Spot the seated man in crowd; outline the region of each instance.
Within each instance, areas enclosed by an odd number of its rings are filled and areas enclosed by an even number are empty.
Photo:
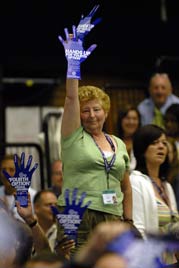
[[[171,82],[168,75],[164,73],[156,73],[150,78],[149,89],[149,97],[145,98],[142,102],[139,103],[138,107],[137,107],[140,113],[141,117],[141,125],[145,125],[148,124],[153,123],[159,126],[164,127],[164,120],[163,116],[164,116],[167,109],[171,104],[175,103],[179,103],[179,98],[171,92],[173,91],[173,90]]]
[[[54,250],[55,243],[57,234],[57,225],[55,217],[52,212],[51,207],[51,205],[54,205],[54,207],[57,203],[57,198],[55,194],[50,190],[42,190],[37,192],[34,198],[34,212],[37,218],[39,224],[43,230],[48,240],[52,251]]]

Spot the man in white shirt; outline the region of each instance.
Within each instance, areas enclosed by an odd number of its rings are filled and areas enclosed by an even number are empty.
[[[43,230],[49,242],[50,247],[52,251],[54,251],[55,243],[57,236],[57,225],[56,218],[52,212],[51,208],[52,204],[54,207],[57,203],[57,198],[55,194],[52,190],[48,189],[44,190],[41,190],[37,192],[34,198],[34,212],[39,224]]]

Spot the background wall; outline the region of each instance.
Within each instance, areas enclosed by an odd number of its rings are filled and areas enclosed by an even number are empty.
[[[130,78],[137,78],[145,80],[156,67],[156,61],[162,56],[167,56],[163,65],[174,77],[178,77],[178,68],[179,44],[178,32],[179,30],[179,10],[177,6],[178,0],[112,0],[102,0],[96,1],[92,0],[74,1],[60,0],[35,1],[31,0],[27,1],[13,1],[7,0],[1,2],[0,13],[1,11],[1,21],[0,25],[1,39],[0,45],[1,49],[0,59],[3,64],[3,75],[6,76],[56,76],[64,77],[66,70],[66,62],[63,49],[57,38],[59,34],[64,36],[64,27],[71,27],[72,24],[78,24],[81,14],[87,15],[94,5],[100,3],[100,8],[95,17],[102,17],[102,21],[90,34],[87,38],[85,43],[86,47],[92,43],[97,43],[98,47],[83,66],[84,72],[95,74],[114,75]]]

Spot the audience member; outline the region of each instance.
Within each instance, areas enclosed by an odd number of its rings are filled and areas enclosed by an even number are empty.
[[[95,265],[94,268],[127,268],[128,266],[127,267],[127,262],[123,257],[118,254],[111,252],[107,252],[97,260]]]
[[[164,119],[165,119],[165,125],[167,137],[172,139],[176,142],[175,143],[177,150],[178,160],[179,158],[179,103],[177,104],[178,103],[170,105],[166,111]]]
[[[167,137],[168,140],[170,145],[171,145],[171,152],[173,152],[173,156],[171,160],[171,164],[170,175],[169,179],[173,187],[175,194],[177,202],[177,206],[179,210],[179,104],[172,104],[166,111],[165,118],[164,116],[165,121],[165,125]]]
[[[14,261],[15,267],[17,267],[22,268],[25,263],[31,258],[31,256],[33,249],[33,237],[31,228],[24,222],[20,221],[21,220],[14,219],[14,223],[16,236],[16,255]]]
[[[166,135],[164,129],[161,128],[155,125],[150,124],[142,127],[137,131],[134,137],[133,144],[134,154],[136,158],[137,162],[136,170],[132,171],[130,178],[132,187],[133,205],[133,216],[134,224],[141,233],[145,240],[146,238],[146,233],[152,232],[156,233],[160,232],[165,233],[169,232],[168,228],[169,224],[179,220],[179,217],[177,209],[175,196],[172,187],[167,181],[167,176],[169,168],[168,153],[168,144]],[[165,262],[170,263],[177,261],[173,257],[166,253]]]
[[[51,165],[51,183],[53,192],[55,193],[57,197],[61,194],[62,184],[63,180],[62,169],[62,162],[59,158],[58,160],[54,160]]]
[[[0,198],[3,200],[7,207],[7,210],[16,218],[22,220],[22,218],[20,218],[18,212],[17,214],[17,209],[15,205],[15,200],[14,196],[15,192],[15,188],[13,188],[7,179],[2,172],[2,170],[5,170],[13,177],[15,173],[14,156],[15,155],[5,155],[2,159],[1,157],[0,168],[0,179],[3,184],[4,185],[0,186]],[[30,196],[33,203],[33,199],[37,191],[31,187],[29,189]]]
[[[82,46],[83,42],[77,36],[76,27],[73,27],[73,37],[69,34],[67,29],[65,29],[66,38],[65,42],[59,35],[59,38],[65,48],[68,65],[66,85],[66,94],[61,129],[61,151],[63,167],[63,180],[62,193],[59,197],[58,201],[59,209],[63,211],[65,204],[64,192],[68,188],[72,193],[74,188],[78,188],[77,199],[81,197],[82,192],[86,192],[85,202],[91,201],[90,205],[86,210],[78,230],[77,245],[76,250],[85,243],[89,234],[98,223],[104,221],[119,221],[124,219],[131,220],[132,216],[132,195],[129,177],[130,160],[124,143],[120,138],[103,132],[103,127],[110,108],[110,100],[108,95],[101,89],[95,86],[88,85],[79,87],[80,73],[80,63],[95,49],[96,45],[93,45],[85,52]],[[58,237],[62,237],[64,232],[62,226],[59,225]],[[67,51],[74,51],[74,58],[71,54],[68,55]],[[116,196],[117,204],[114,200],[112,196]],[[75,55],[81,55],[78,60]]]
[[[37,192],[34,198],[34,212],[39,224],[44,232],[48,240],[52,251],[54,251],[55,243],[57,236],[57,224],[56,219],[53,213],[52,214],[51,206],[54,205],[54,207],[57,203],[57,198],[55,194],[51,190],[45,189],[46,190],[41,190]]]
[[[7,213],[7,211],[2,208],[0,211],[0,227],[1,225],[0,232],[0,268],[22,268],[23,265],[31,256],[33,242],[31,229],[23,222],[16,219],[11,215]]]
[[[86,267],[97,267],[102,268],[104,259],[110,259],[107,257],[114,257],[113,260],[117,261],[117,265],[119,265],[115,267],[127,268],[125,260],[121,257],[117,259],[117,255],[108,256],[109,251],[106,249],[109,242],[110,242],[115,238],[120,235],[130,230],[131,230],[130,226],[129,224],[118,221],[113,221],[109,222],[103,222],[99,223],[94,227],[93,231],[88,238],[87,243],[75,254],[74,259],[74,263],[76,263],[76,267],[82,267],[83,264],[85,268]]]
[[[168,74],[162,73],[156,73],[150,78],[149,87],[149,96],[140,103],[139,102],[138,109],[139,110],[141,117],[141,124],[144,125],[153,123],[159,126],[164,127],[164,119],[163,117],[167,109],[171,104],[175,103],[179,103],[179,98],[171,92],[173,91],[173,90],[171,82],[169,77]]]
[[[126,145],[127,151],[129,155],[130,159],[130,169],[131,171],[135,168],[136,164],[136,160],[133,153],[133,136],[138,128],[140,127],[140,115],[139,111],[135,107],[128,104],[124,108],[119,111],[118,118],[117,126],[118,130],[118,137],[122,139]]]
[[[16,201],[17,212],[27,225],[31,228],[33,237],[33,245],[36,253],[39,254],[40,252],[44,250],[51,251],[51,249],[47,238],[42,228],[38,223],[37,219],[32,208],[31,197],[30,199],[30,194],[28,194],[28,205],[29,206],[25,207],[20,206],[20,203]]]
[[[53,249],[55,234],[56,236],[56,225],[54,229],[52,227],[52,235],[49,240],[45,233],[46,227],[44,230],[43,227],[46,226],[42,223],[42,228],[38,221],[38,219],[42,222],[42,218],[48,221],[49,222],[52,218],[51,223],[54,227],[54,223],[53,218],[49,210],[49,205],[44,207],[44,209],[39,209],[42,204],[43,203],[38,202],[39,195],[44,195],[44,191],[47,197],[47,193],[52,194],[51,196],[49,195],[51,198],[51,203],[55,204],[56,198],[56,197],[52,191],[48,190],[42,190],[42,192],[39,192],[34,200],[37,198],[36,202],[38,203],[36,210],[37,213],[39,218],[34,213],[32,210],[32,206],[30,196],[29,194],[28,199],[28,207],[21,207],[18,201],[17,203],[16,201],[17,211],[19,214],[23,219],[27,225],[31,228],[33,237],[33,243],[34,247],[33,254],[31,255],[36,255],[40,254],[44,251],[52,252],[54,251],[58,254],[56,255],[62,256],[69,261],[70,257],[70,251],[74,246],[74,241],[70,240],[65,237],[64,237],[60,240],[56,241],[56,245]],[[46,217],[42,216],[41,217],[42,213],[47,213],[49,216]]]
[[[14,226],[12,219],[12,217],[3,209],[1,209],[0,212],[0,268],[12,268],[14,263],[14,261],[16,254],[16,236]]]
[[[41,253],[35,256],[34,256],[26,262],[23,268],[63,268],[65,263],[68,261],[62,256],[58,256],[54,253],[46,251],[42,251]]]

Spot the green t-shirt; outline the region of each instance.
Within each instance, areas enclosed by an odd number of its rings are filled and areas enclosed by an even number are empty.
[[[78,197],[79,199],[83,191],[87,193],[84,203],[85,204],[90,200],[92,202],[89,208],[95,210],[113,214],[121,216],[123,213],[123,208],[122,204],[123,198],[123,194],[121,191],[121,183],[124,174],[126,170],[129,170],[129,157],[127,153],[126,147],[123,141],[117,137],[113,136],[117,144],[116,159],[112,168],[109,174],[109,189],[115,190],[117,197],[117,205],[103,205],[102,192],[108,189],[107,184],[107,176],[106,172],[103,158],[91,135],[86,132],[81,126],[73,134],[66,138],[61,138],[61,147],[63,167],[63,182],[62,193],[58,200],[58,205],[63,206],[65,205],[64,197],[64,193],[65,189],[70,189],[70,192],[72,192],[74,188],[78,188]],[[112,156],[107,158],[109,163]]]

